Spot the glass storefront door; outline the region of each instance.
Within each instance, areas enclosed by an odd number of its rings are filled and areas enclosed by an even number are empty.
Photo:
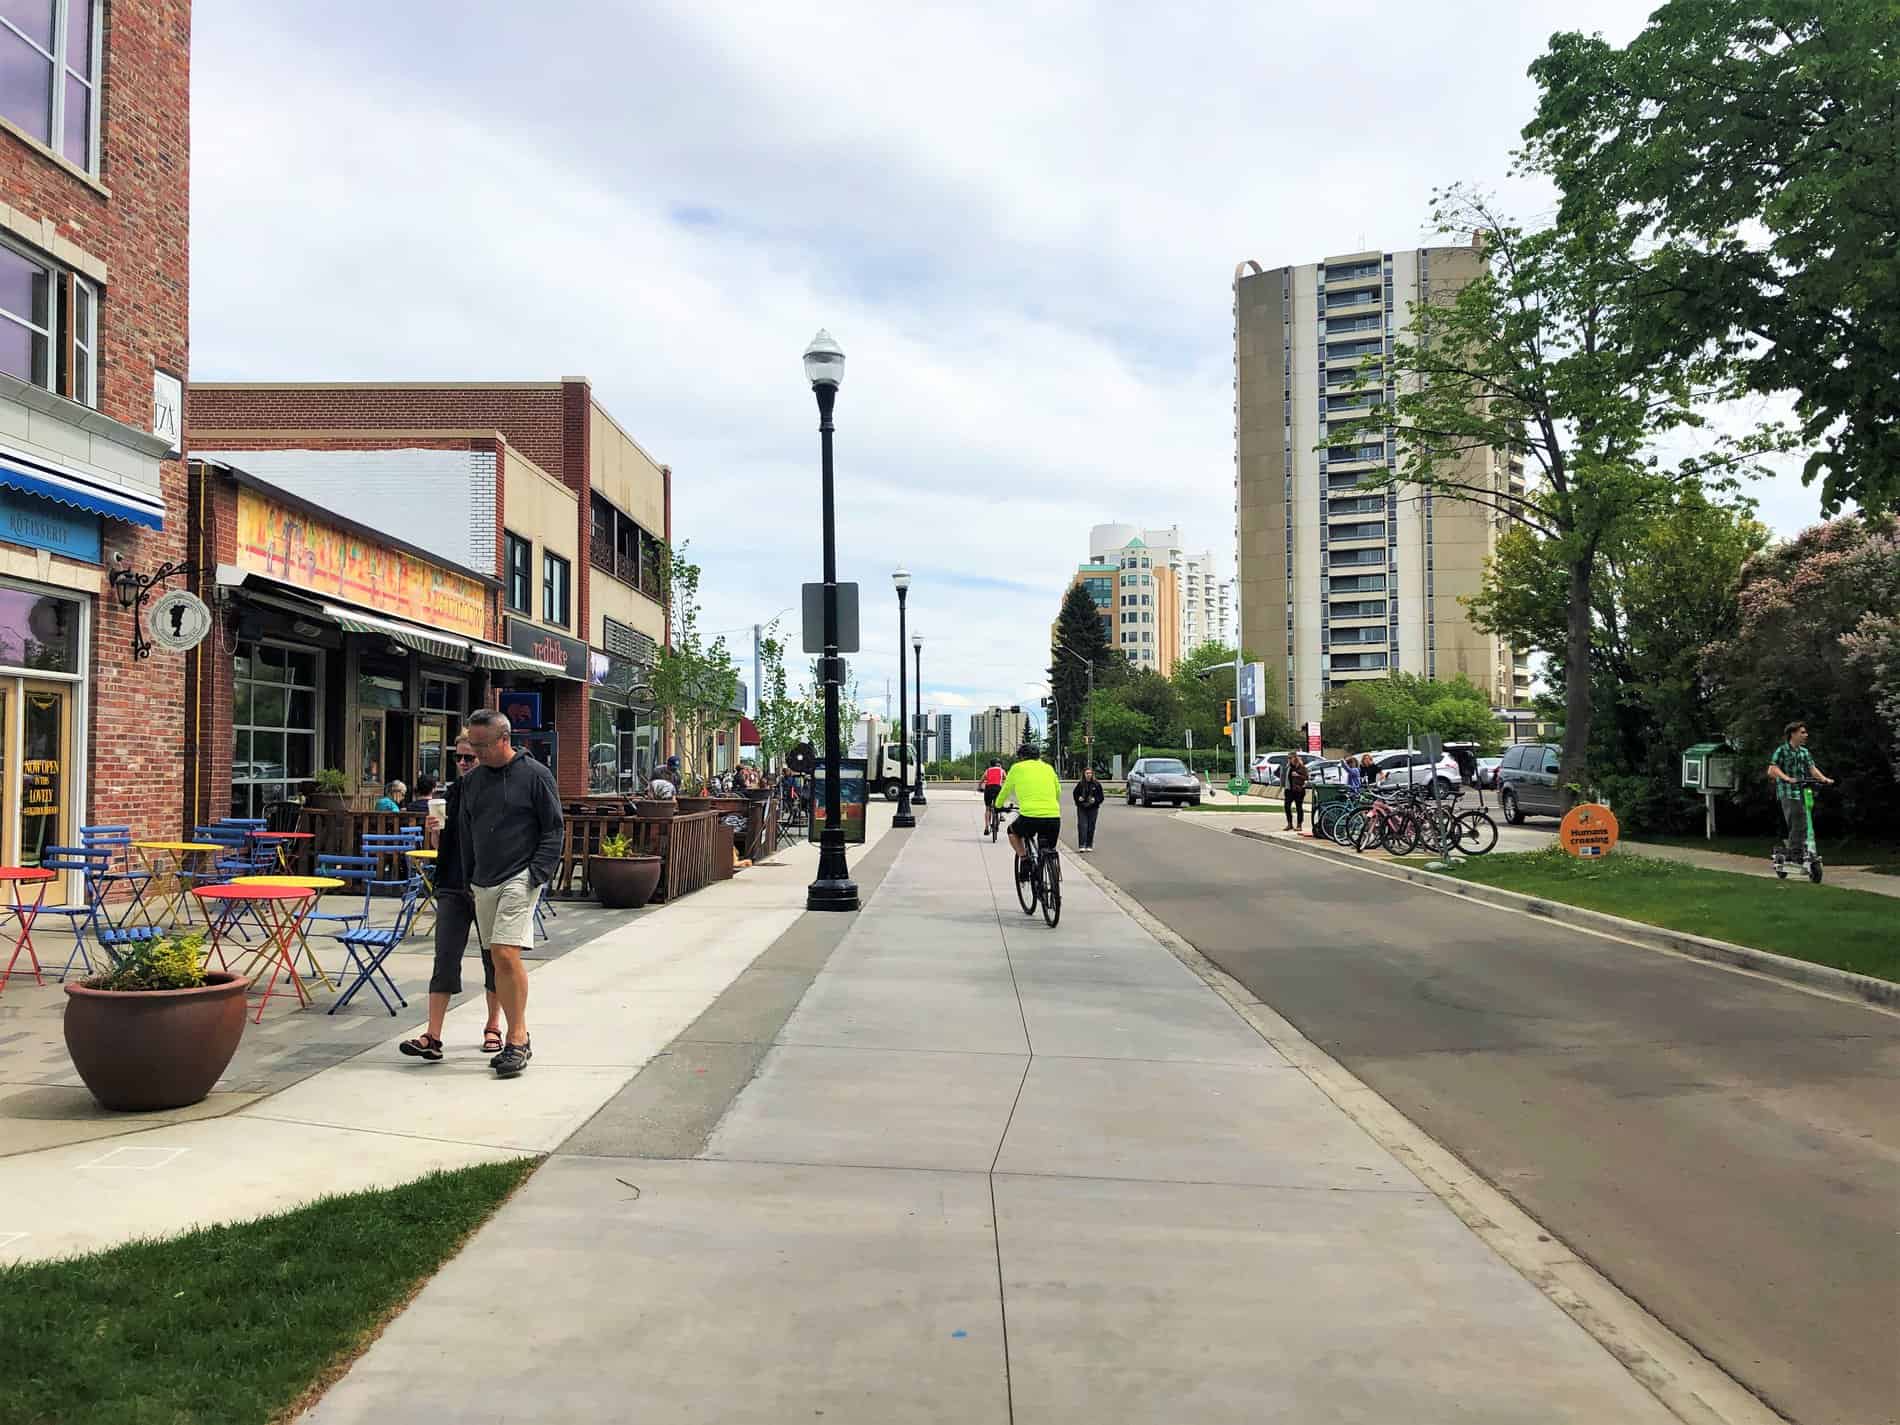
[[[9,865],[37,866],[48,847],[70,844],[74,774],[72,755],[76,685],[9,677],[0,679],[0,859]]]

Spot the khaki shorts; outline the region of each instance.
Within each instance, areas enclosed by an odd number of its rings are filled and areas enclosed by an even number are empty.
[[[493,887],[471,887],[479,936],[483,946],[532,947],[535,942],[534,910],[542,889],[530,887],[529,872],[525,869],[505,882]]]

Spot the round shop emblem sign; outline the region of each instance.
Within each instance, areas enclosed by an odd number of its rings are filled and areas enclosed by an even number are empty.
[[[1609,807],[1592,802],[1574,806],[1559,825],[1558,841],[1571,856],[1586,859],[1605,857],[1616,845],[1619,833],[1618,823]]]
[[[147,619],[147,630],[153,644],[168,651],[181,652],[196,647],[208,634],[212,625],[212,615],[206,604],[197,596],[185,590],[171,590],[160,596],[151,604]]]

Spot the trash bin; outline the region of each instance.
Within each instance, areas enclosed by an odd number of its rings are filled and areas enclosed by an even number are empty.
[[[1330,802],[1344,800],[1348,795],[1348,788],[1342,784],[1334,783],[1315,783],[1309,788],[1311,806],[1316,814],[1318,809]]]

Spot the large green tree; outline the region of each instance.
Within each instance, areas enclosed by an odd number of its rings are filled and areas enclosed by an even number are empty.
[[[1683,828],[1700,820],[1700,808],[1679,790],[1679,755],[1685,747],[1720,734],[1721,725],[1700,667],[1707,645],[1733,635],[1740,619],[1736,593],[1745,562],[1765,547],[1770,536],[1745,504],[1716,502],[1691,489],[1683,492],[1652,520],[1618,526],[1600,550],[1600,570],[1592,586],[1594,616],[1590,675],[1599,716],[1593,720],[1588,783],[1612,801],[1627,828]],[[1560,657],[1567,637],[1567,573],[1552,544],[1521,528],[1502,532],[1479,593],[1468,604],[1474,624],[1529,652]],[[1566,671],[1560,660],[1548,675],[1560,703]]]
[[[1564,195],[1559,225],[1593,225],[1605,204],[1617,206],[1658,241],[1642,258],[1647,276],[1667,297],[1646,311],[1657,340],[1680,356],[1719,346],[1748,357],[1745,379],[1756,393],[1793,392],[1809,457],[1806,478],[1822,477],[1822,504],[1831,514],[1851,499],[1872,510],[1900,503],[1900,95],[1900,5],[1893,0],[1666,0],[1631,44],[1618,49],[1599,36],[1560,32],[1530,70],[1543,95],[1526,137],[1544,153]]]
[[[1473,742],[1485,753],[1497,748],[1504,733],[1493,713],[1488,695],[1461,675],[1443,682],[1413,674],[1397,673],[1381,679],[1336,684],[1327,697],[1323,724],[1328,743],[1350,753],[1405,746],[1426,733],[1435,733],[1448,742]]]
[[[1232,646],[1209,641],[1179,658],[1170,676],[1179,706],[1179,721],[1194,732],[1194,748],[1210,750],[1232,742],[1225,729],[1229,724],[1228,709],[1235,696]],[[1258,699],[1265,710],[1256,721],[1256,745],[1263,750],[1282,748],[1294,734],[1284,715],[1272,673],[1267,671]],[[1243,654],[1244,662],[1261,661],[1250,651]]]
[[[1575,205],[1562,224],[1528,230],[1507,220],[1480,194],[1458,187],[1438,195],[1434,225],[1481,245],[1487,261],[1479,276],[1450,292],[1432,289],[1412,308],[1407,329],[1376,377],[1369,372],[1361,383],[1386,392],[1386,403],[1332,431],[1328,442],[1383,441],[1396,424],[1399,444],[1397,467],[1372,483],[1485,506],[1547,542],[1565,572],[1563,785],[1583,786],[1594,711],[1591,678],[1595,589],[1603,548],[1622,526],[1651,519],[1681,491],[1727,477],[1773,441],[1767,432],[1708,437],[1705,451],[1668,467],[1653,452],[1658,436],[1704,426],[1704,409],[1731,392],[1729,363],[1720,351],[1675,352],[1659,342],[1647,308],[1668,298],[1649,284],[1635,259],[1639,223],[1608,202]],[[1522,494],[1511,491],[1498,457],[1519,457],[1531,468]],[[1534,149],[1520,160],[1527,171],[1548,171],[1548,160]]]
[[[702,569],[689,558],[686,543],[669,550],[663,569],[662,595],[667,609],[669,640],[656,654],[650,677],[655,703],[671,724],[674,748],[682,760],[683,790],[703,785],[711,770],[702,763],[713,730],[735,724],[740,675],[723,636],[707,639],[700,629],[699,587]]]
[[[1119,659],[1110,645],[1100,610],[1082,583],[1071,583],[1063,601],[1052,637],[1048,681],[1058,705],[1058,717],[1065,726],[1065,747],[1080,755],[1087,731],[1088,694],[1090,687],[1089,664],[1094,664],[1094,684],[1098,689],[1110,687],[1120,675]]]

